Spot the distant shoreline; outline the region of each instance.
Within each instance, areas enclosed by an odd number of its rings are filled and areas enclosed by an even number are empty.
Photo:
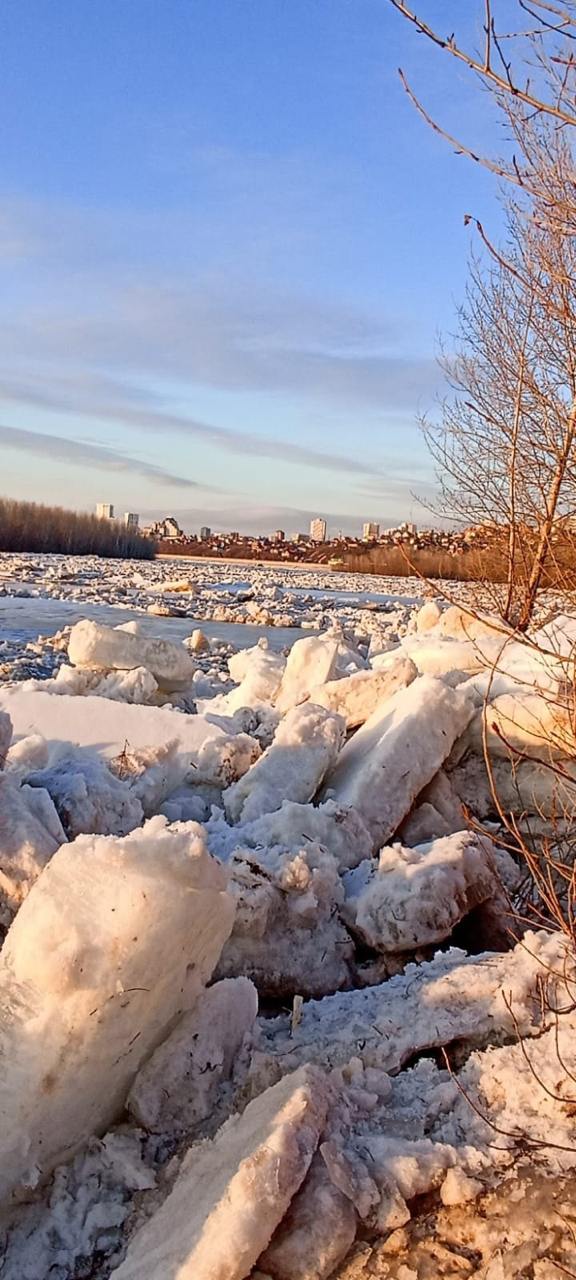
[[[293,569],[312,572],[323,571],[329,573],[341,572],[345,566],[331,566],[327,563],[317,562],[288,561],[248,558],[241,558],[217,556],[193,556],[185,554],[169,553],[161,552],[156,555],[155,560],[175,560],[197,564],[208,563],[215,564],[237,564],[254,568],[260,565],[280,569]]]

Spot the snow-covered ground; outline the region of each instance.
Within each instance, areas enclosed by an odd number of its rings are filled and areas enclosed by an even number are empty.
[[[494,782],[521,830],[558,834],[558,801],[567,825],[576,806],[576,753],[570,684],[575,622],[567,617],[521,641],[476,611],[478,591],[451,586],[467,609],[434,600],[416,580],[367,579],[310,569],[164,560],[153,564],[8,554],[0,557],[0,1025],[0,1280],[325,1280],[375,1276],[404,1280],[546,1280],[574,1270],[576,1205],[576,1034],[574,958],[562,932],[528,927],[512,910],[526,872],[519,856],[501,846]],[[487,776],[482,744],[493,739],[493,779]]]

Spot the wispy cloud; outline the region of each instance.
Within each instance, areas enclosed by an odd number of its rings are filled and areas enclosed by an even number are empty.
[[[149,217],[133,224],[116,211],[26,208],[24,203],[0,208],[0,253],[14,261],[16,289],[0,298],[0,394],[5,402],[5,422],[20,421],[25,408],[115,425],[125,452],[79,443],[78,449],[97,448],[101,465],[172,483],[190,484],[164,469],[162,447],[168,432],[196,442],[200,466],[203,444],[231,454],[293,464],[336,477],[350,476],[351,491],[361,479],[378,488],[394,468],[387,458],[387,433],[431,401],[439,379],[433,360],[410,354],[410,339],[392,315],[279,283],[263,284],[254,273],[242,281],[229,270],[209,273],[185,251],[181,224],[174,253],[163,261],[142,250],[143,243],[155,245],[157,227]],[[131,437],[149,432],[151,463],[133,463]],[[274,495],[281,500],[285,487],[283,467],[267,468]],[[205,155],[203,165],[226,173],[228,156]],[[208,399],[226,407],[226,426],[204,408]],[[54,457],[59,437],[36,431],[39,451],[51,439]],[[242,425],[236,426],[229,415],[235,396],[242,409]],[[73,458],[69,440],[65,441],[66,455]],[[282,426],[275,429],[276,408]]]
[[[81,466],[89,465],[99,470],[111,472],[126,472],[154,482],[183,489],[200,489],[205,487],[192,480],[181,477],[154,464],[106,447],[69,439],[52,434],[0,425],[0,445],[40,457],[54,459]]]
[[[183,415],[147,406],[158,402],[158,397],[139,388],[105,377],[53,379],[49,376],[14,379],[0,375],[0,398],[16,404],[78,415],[86,415],[127,427],[161,434],[169,430],[237,454],[263,457],[340,472],[374,475],[374,465],[361,457],[353,457],[312,448],[288,441],[205,423]]]
[[[319,403],[334,412],[344,408],[360,412],[415,411],[420,401],[432,397],[440,376],[433,359],[405,356],[376,320],[343,307],[326,308],[306,298],[265,297],[252,287],[243,290],[204,279],[183,286],[157,283],[100,287],[100,298],[53,301],[30,307],[20,319],[14,311],[0,325],[1,350],[13,368],[18,363],[74,367],[87,370],[106,369],[136,379],[144,377],[151,383],[177,379],[184,385],[231,391],[280,393],[317,407]]]
[[[414,410],[421,397],[429,398],[438,382],[438,372],[432,359],[411,354],[410,334],[386,307],[373,309],[281,281],[262,283],[252,271],[242,277],[227,268],[211,269],[201,257],[195,262],[193,229],[167,215],[97,211],[5,202],[0,207],[0,251],[18,259],[17,293],[24,305],[7,296],[0,306],[0,348],[13,369],[16,363],[121,371],[123,377],[146,375],[150,384],[170,379],[221,390],[283,393],[334,410],[344,405],[362,411]],[[163,228],[163,243],[172,226],[174,245],[167,261],[155,260],[150,250]],[[231,158],[216,153],[216,167],[229,175]],[[245,244],[239,254],[237,242],[235,260],[246,263]]]
[[[340,530],[347,534],[359,536],[364,520],[378,521],[382,528],[395,525],[402,519],[428,520],[427,508],[414,499],[406,496],[406,489],[392,484],[382,505],[370,506],[355,514],[348,511],[323,505],[320,512],[317,508],[258,503],[246,503],[245,499],[234,498],[229,500],[224,496],[215,504],[173,509],[172,513],[186,530],[198,530],[204,523],[216,531],[235,529],[242,533],[267,533],[276,528],[282,528],[286,533],[307,532],[312,518],[320,514],[327,519],[329,533],[334,534]],[[150,520],[163,516],[165,512],[159,508],[149,507],[141,511]]]

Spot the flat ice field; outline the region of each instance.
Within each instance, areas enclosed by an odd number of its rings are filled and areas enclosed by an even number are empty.
[[[453,583],[459,604],[434,599],[415,579],[387,580],[280,567],[163,560],[152,564],[4,554],[0,569],[0,1280],[363,1280],[370,1276],[400,1280],[546,1280],[574,1270],[576,1157],[574,959],[563,933],[527,922],[526,867],[501,837],[502,806],[525,836],[560,837],[576,806],[576,747],[567,680],[576,622],[562,614],[521,641]]]

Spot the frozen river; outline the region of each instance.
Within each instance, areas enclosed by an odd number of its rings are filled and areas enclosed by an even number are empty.
[[[153,562],[107,561],[94,558],[4,554],[0,556],[0,610],[0,639],[25,643],[53,634],[85,617],[114,626],[138,618],[146,635],[182,641],[196,627],[201,627],[209,637],[240,648],[252,646],[265,634],[272,649],[283,650],[308,630],[321,628],[329,621],[340,620],[349,627],[363,610],[375,611],[413,604],[422,595],[422,585],[417,579],[391,579],[330,572],[323,568],[276,565],[241,565],[219,561],[188,561],[164,559]],[[158,617],[149,613],[154,603],[165,602],[186,616]],[[192,584],[191,592],[169,592],[170,582],[186,579]]]
[[[262,635],[267,635],[271,649],[280,650],[291,644],[304,633],[300,627],[269,627],[246,624],[206,621],[202,617],[195,619],[192,615],[185,618],[152,617],[139,610],[120,605],[72,602],[45,598],[23,599],[3,596],[0,600],[0,639],[21,640],[23,644],[36,639],[39,635],[48,636],[85,618],[113,626],[137,619],[146,635],[180,641],[187,637],[196,626],[202,628],[209,637],[231,644],[236,648],[244,648],[255,644]]]

